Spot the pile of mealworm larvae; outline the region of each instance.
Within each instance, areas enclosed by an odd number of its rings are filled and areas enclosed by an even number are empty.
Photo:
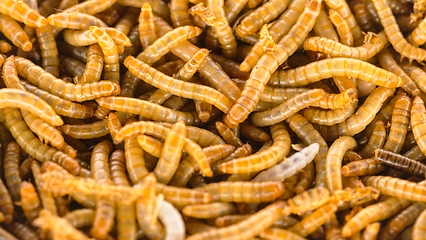
[[[191,239],[426,239],[426,166],[422,163],[426,153],[426,47],[426,2],[421,0],[271,0],[6,0],[0,0],[0,239]]]

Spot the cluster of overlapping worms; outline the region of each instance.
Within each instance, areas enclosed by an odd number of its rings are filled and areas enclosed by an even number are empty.
[[[0,60],[1,72],[0,105],[0,238],[5,239],[216,239],[426,239],[426,167],[422,162],[426,157],[426,74],[425,70],[426,2],[394,0],[170,0],[0,0]]]

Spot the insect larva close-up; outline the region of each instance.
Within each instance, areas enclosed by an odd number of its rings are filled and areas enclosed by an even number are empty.
[[[403,2],[396,0],[226,0],[0,0],[0,238],[17,239],[305,239],[409,239],[422,239],[426,228],[424,219],[426,142],[424,133],[426,114],[424,99],[426,88],[424,30],[426,7],[423,1]]]

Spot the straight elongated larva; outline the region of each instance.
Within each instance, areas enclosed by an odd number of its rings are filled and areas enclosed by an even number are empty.
[[[192,189],[175,187],[166,185],[157,182],[156,189],[156,194],[163,194],[165,199],[173,204],[177,204],[180,206],[184,206],[193,204],[197,204],[208,203],[212,201],[212,197],[211,194],[206,192],[201,189]]]
[[[31,164],[31,168],[33,176],[35,181],[35,185],[39,194],[40,199],[42,204],[42,207],[52,213],[57,214],[57,208],[54,199],[52,195],[48,193],[43,191],[43,181],[41,177],[41,170],[40,165],[37,161],[33,161]]]
[[[391,9],[388,4],[385,0],[372,0],[373,3],[376,9],[381,22],[389,41],[397,52],[404,58],[408,58],[411,61],[415,60],[420,63],[426,59],[426,49],[418,48],[408,43],[401,32],[399,27],[393,14]]]
[[[351,162],[343,166],[341,170],[342,175],[346,177],[353,176],[357,176],[372,175],[380,172],[384,170],[386,168],[379,162],[381,161],[371,158],[367,159],[365,159]]]
[[[181,81],[168,76],[152,68],[148,65],[137,59],[130,56],[126,58],[124,63],[126,67],[128,67],[131,72],[146,82],[167,92],[169,92],[175,95],[196,100],[199,100],[207,102],[217,107],[221,110],[226,113],[232,105],[231,101],[225,95],[214,89],[209,87],[197,84],[186,82]]]
[[[88,49],[86,67],[80,79],[81,82],[96,82],[100,79],[103,68],[104,62],[104,58],[102,50],[99,44],[91,44]]]
[[[261,232],[269,227],[280,217],[287,214],[286,203],[282,201],[278,201],[269,205],[265,208],[256,213],[253,214],[248,218],[240,222],[230,226],[217,229],[210,230],[198,233],[190,236],[188,240],[215,239],[229,240],[235,238],[233,237],[238,236],[244,239],[249,239],[257,235]],[[262,219],[262,221],[258,220]]]
[[[325,59],[308,64],[304,66],[293,69],[281,71],[276,71],[269,80],[268,85],[278,87],[298,87],[308,85],[309,83],[316,82],[322,79],[329,78],[335,76],[346,76],[360,79],[381,86],[389,88],[401,87],[404,83],[404,79],[393,73],[377,67],[369,63],[357,59],[336,57],[336,58]]]
[[[343,136],[334,141],[332,145],[331,145],[326,157],[326,174],[327,186],[331,193],[333,193],[338,190],[342,190],[343,186],[341,174],[341,168],[343,156],[347,150],[357,147],[357,142],[351,137],[347,136]]]
[[[308,164],[312,161],[318,152],[319,148],[319,144],[314,143],[303,149],[299,152],[295,153],[289,157],[278,163],[270,168],[259,173],[256,177],[251,180],[260,182],[265,181],[278,181],[282,182],[287,178],[295,174],[302,169]]]
[[[417,161],[414,160],[398,154],[389,150],[383,149],[378,149],[376,150],[375,151],[375,159],[379,160],[383,165],[392,167],[393,168],[406,172],[412,175],[416,175],[417,176],[422,177],[425,175],[426,171],[426,165],[421,162]]]
[[[219,134],[226,140],[224,141],[236,147],[242,146],[243,144],[241,140],[235,134],[231,129],[221,122],[216,122],[215,124]]]
[[[322,89],[314,89],[309,91],[301,93],[289,99],[277,107],[265,111],[253,113],[250,118],[252,123],[256,126],[260,127],[269,126],[281,122],[302,109],[314,105],[320,101],[325,95],[325,91]]]
[[[296,49],[302,39],[304,39],[312,28],[321,8],[321,2],[316,0],[310,0],[307,4],[297,23],[291,29],[288,35],[282,38],[277,45],[275,52],[269,52],[263,55],[252,71],[240,96],[238,99],[229,111],[224,120],[225,124],[232,128],[244,121],[253,110],[255,106],[258,102],[266,84],[272,74]]]
[[[426,117],[426,109],[423,100],[419,97],[415,97],[412,104],[411,113],[410,124],[412,128],[412,132],[419,147],[422,151],[424,153],[426,153],[426,137],[425,133],[423,129],[425,125]]]
[[[351,47],[338,42],[332,41],[334,40],[318,37],[311,37],[304,41],[303,45],[305,50],[308,50],[322,52],[329,55],[333,57],[343,57],[359,59],[364,61],[373,57],[381,50],[385,47],[387,43],[387,39],[383,32],[382,32],[375,36],[373,35],[374,40],[364,44],[364,45],[357,47]]]
[[[234,182],[224,182],[214,183],[208,184],[202,187],[196,189],[209,193],[212,197],[212,201],[233,202],[242,202],[255,203],[272,201],[276,199],[281,196],[284,191],[284,187],[282,183],[277,181],[257,182],[252,182],[236,181]]]
[[[39,42],[42,59],[42,65],[44,69],[48,72],[52,73],[54,76],[59,77],[59,65],[58,50],[56,42],[50,26],[45,26],[36,28],[36,35]]]
[[[182,213],[188,216],[201,219],[218,218],[216,217],[224,216],[232,214],[234,214],[238,211],[233,203],[221,202],[212,202],[214,203],[202,204],[185,206],[182,210]]]
[[[426,202],[425,191],[426,191],[426,187],[423,185],[405,180],[386,176],[368,176],[363,178],[363,182],[367,185],[378,189],[383,194],[391,196],[409,200],[409,201],[413,201]]]
[[[84,30],[85,29],[89,29],[90,26],[107,27],[108,25],[100,19],[94,16],[85,13],[77,12],[66,12],[64,13],[52,14],[47,17],[47,20],[50,25],[59,27],[63,28],[76,29]]]
[[[135,184],[139,182],[149,173],[145,163],[144,155],[143,151],[138,144],[137,140],[135,138],[132,138],[124,140],[124,144],[126,163],[127,170],[129,177],[133,184]]]
[[[81,84],[75,84],[67,83],[55,77],[30,61],[24,58],[18,57],[14,57],[18,65],[18,73],[33,84],[38,86],[42,89],[50,92],[67,100],[80,102],[97,98],[104,96],[115,95],[120,93],[120,86],[110,81],[102,81],[93,83]]]
[[[259,234],[259,237],[266,240],[281,239],[288,239],[299,240],[303,240],[306,239],[297,234],[285,229],[276,227],[272,227],[265,230]]]
[[[48,24],[47,20],[36,11],[29,6],[23,1],[7,0],[0,2],[0,13],[11,16],[14,19],[18,21],[22,22],[31,27],[40,27],[44,26]]]
[[[271,131],[272,137],[274,141],[273,145],[265,151],[260,152],[252,155],[235,159],[221,164],[218,167],[219,170],[225,173],[245,173],[256,172],[267,168],[272,166],[283,159],[289,152],[291,140],[288,132],[283,124],[276,124],[271,127]]]
[[[330,193],[327,188],[323,187],[316,187],[303,192],[289,199],[287,202],[290,208],[290,211],[295,214],[302,215],[307,212],[311,211],[321,206],[326,203],[329,199],[330,197]]]
[[[14,202],[19,202],[21,197],[20,192],[20,184],[22,181],[19,173],[20,151],[20,147],[17,142],[13,141],[7,144],[4,154],[3,159],[4,163],[3,164],[5,176],[6,184],[12,198]]]

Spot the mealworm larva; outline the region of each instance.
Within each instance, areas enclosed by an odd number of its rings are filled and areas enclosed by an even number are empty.
[[[425,43],[426,41],[426,20],[423,19],[413,31],[411,32],[410,37],[411,43],[415,46],[419,46]]]
[[[31,27],[40,27],[44,26],[48,24],[47,20],[36,11],[29,6],[23,1],[9,0],[5,0],[0,3],[0,13],[5,14],[10,16],[14,19],[23,23]]]
[[[154,21],[154,15],[151,7],[148,3],[144,3],[141,9],[138,17],[139,21],[138,27],[139,31],[139,39],[142,46],[142,50],[147,48],[153,43],[157,40],[158,37],[156,33],[156,27]]]
[[[288,204],[290,208],[290,211],[295,214],[302,215],[305,213],[315,209],[321,206],[327,202],[328,201],[329,201],[330,194],[327,188],[323,187],[316,187],[303,192],[293,197],[287,201]]]
[[[421,162],[408,158],[386,149],[378,149],[376,150],[375,151],[375,159],[379,160],[383,165],[392,167],[393,168],[406,172],[412,175],[416,175],[417,176],[422,177],[425,175],[426,171],[426,165],[425,165]]]
[[[413,239],[424,239],[426,231],[424,225],[426,221],[426,212],[424,209],[420,215],[419,215],[414,224],[412,234]]]
[[[39,217],[33,221],[33,224],[41,229],[45,233],[49,231],[53,239],[58,239],[75,238],[84,240],[89,239],[86,235],[75,228],[66,220],[53,214],[47,210],[43,209],[40,212]]]
[[[383,201],[366,207],[360,211],[345,224],[342,229],[342,237],[350,237],[364,228],[370,223],[371,223],[383,220],[395,214],[410,205],[410,201],[393,197],[391,197]],[[383,194],[386,194],[381,191]]]
[[[5,122],[14,137],[20,146],[31,156],[37,159],[42,162],[47,160],[51,160],[57,162],[64,167],[69,171],[74,174],[79,174],[80,168],[76,160],[72,158],[63,152],[50,147],[41,143],[41,141],[34,136],[25,123],[22,118],[22,116],[18,109],[14,108],[9,108],[5,110],[7,112]]]
[[[23,179],[27,179],[29,178],[31,174],[31,170],[30,165],[31,167],[31,162],[35,160],[31,157],[29,157],[22,161],[22,162],[19,167],[19,172],[22,180]]]
[[[369,13],[367,7],[367,6],[364,1],[356,1],[352,7],[353,9],[354,15],[358,24],[363,31],[366,32],[376,32],[373,24],[372,18]]]
[[[289,124],[290,127],[305,144],[308,145],[315,143],[319,143],[319,150],[314,159],[315,163],[316,173],[316,177],[315,181],[317,187],[326,186],[326,177],[325,173],[326,155],[328,151],[328,145],[322,137],[304,117],[298,114],[295,114],[286,120]]]
[[[210,193],[205,192],[201,189],[192,189],[176,187],[165,185],[157,182],[156,189],[156,194],[163,194],[165,200],[172,203],[182,207],[187,205],[196,204],[208,203],[212,201],[212,197]]]
[[[351,162],[345,165],[341,168],[341,172],[343,176],[347,177],[352,176],[358,176],[371,175],[376,174],[384,170],[385,168],[380,162],[379,160],[368,158],[369,159],[365,159]]]
[[[238,35],[243,38],[258,31],[263,25],[269,22],[274,19],[278,16],[286,9],[290,2],[291,1],[278,1],[274,0],[264,4],[261,7],[257,8],[248,15],[244,17],[235,30]]]
[[[140,147],[146,152],[157,158],[160,158],[162,149],[163,149],[163,142],[155,138],[151,137],[147,135],[139,135],[137,139]]]
[[[374,119],[376,113],[379,111],[385,100],[395,92],[395,89],[392,88],[378,87],[369,95],[362,106],[358,108],[357,112],[350,117],[345,121],[334,126],[321,126],[319,129],[323,136],[324,136],[328,139],[336,139],[340,136],[352,136],[364,130],[369,123]]]
[[[35,239],[39,239],[37,234],[35,230],[31,227],[28,225],[21,223],[14,221],[16,222],[13,222],[9,223],[7,227],[9,231],[19,239],[26,240]]]
[[[418,87],[424,92],[425,92],[426,88],[426,84],[425,80],[426,74],[424,70],[415,66],[406,64],[403,64],[401,67],[409,76],[412,80],[414,80]]]
[[[4,15],[0,13],[0,32],[1,32],[16,46],[26,52],[28,52],[32,50],[32,43],[31,43],[28,35],[16,21],[10,17],[6,15]]]
[[[13,203],[12,198],[8,190],[3,181],[3,180],[0,179],[0,204],[1,202],[0,210],[3,214],[5,219],[4,220],[5,223],[11,223],[14,217],[14,207]]]
[[[90,26],[89,29],[92,34],[101,48],[104,55],[104,78],[112,81],[113,82],[118,84],[120,79],[119,64],[118,54],[117,50],[117,46],[113,39],[117,40],[117,37],[113,38],[107,31],[102,28],[94,26]]]
[[[221,164],[218,167],[219,170],[225,173],[229,173],[233,174],[238,173],[245,173],[256,172],[267,168],[272,166],[283,159],[289,152],[291,140],[288,132],[283,124],[278,124],[271,126],[271,131],[272,137],[274,140],[274,144],[265,151],[261,152],[245,157],[241,157]]]
[[[52,14],[47,17],[47,20],[50,25],[59,27],[64,28],[74,29],[78,29],[82,30],[87,29],[92,25],[100,27],[108,27],[108,25],[100,19],[94,16],[87,14],[79,12],[66,12],[64,13]]]
[[[189,6],[189,1],[187,0],[174,0],[170,2],[170,17],[174,28],[181,26],[189,25],[193,25],[190,15],[188,12]]]
[[[225,141],[226,142],[236,147],[242,146],[243,144],[241,140],[234,134],[230,128],[221,122],[216,122],[215,124],[217,129],[219,133]]]
[[[20,147],[17,142],[14,141],[7,143],[3,159],[4,163],[3,164],[5,176],[6,184],[14,202],[19,202],[21,197],[19,192],[21,180],[19,173],[20,150]]]
[[[287,230],[280,228],[275,227],[271,227],[263,231],[259,234],[259,237],[266,240],[281,239],[288,239],[299,240],[303,240],[306,239],[302,237],[288,230]]]
[[[77,209],[70,212],[63,216],[63,218],[67,220],[69,222],[76,228],[80,228],[90,226],[93,222],[95,211],[92,209],[86,208],[82,208],[84,209]]]
[[[339,58],[335,58],[325,59],[300,67],[293,69],[281,71],[276,71],[269,80],[268,85],[278,87],[298,87],[307,85],[310,83],[319,81],[319,80],[336,76],[346,76],[359,79],[376,84],[376,85],[391,88],[400,87],[404,85],[404,80],[396,74],[377,67],[364,61],[350,58]]]
[[[31,168],[32,172],[35,182],[36,188],[39,194],[39,195],[42,205],[43,208],[46,209],[52,213],[57,214],[57,209],[53,196],[43,190],[43,181],[41,176],[41,172],[40,165],[37,161],[33,161],[31,164]]]
[[[314,33],[318,36],[323,37],[337,41],[339,40],[339,38],[337,34],[331,21],[331,13],[330,15],[330,19],[329,16],[324,9],[325,8],[322,8],[318,16],[314,26],[313,29]]]
[[[182,120],[188,125],[196,125],[200,123],[200,120],[195,112],[185,112],[177,111],[154,104],[147,101],[137,99],[133,98],[123,97],[103,97],[101,98],[97,98],[96,100],[100,106],[113,110],[135,114],[151,119],[155,121],[162,121],[172,123]]]
[[[135,206],[126,204],[117,203],[117,208],[116,212],[117,218],[117,230],[119,239],[134,239],[136,234],[136,223]],[[111,175],[113,181],[115,185],[122,186],[131,186],[127,179],[126,164],[125,154],[123,150],[115,150],[111,155],[109,159],[109,163]]]
[[[185,206],[182,210],[182,212],[184,215],[196,218],[203,219],[215,218],[232,214],[234,214],[238,211],[233,203],[219,202],[213,202],[215,203],[202,204]]]
[[[349,7],[347,2],[343,2],[334,0],[326,0],[325,2],[328,7],[333,10],[341,16],[348,25],[352,32],[353,38],[356,46],[361,44],[357,44],[362,41],[362,33],[360,28],[357,23],[355,18],[352,13]]]
[[[240,222],[230,226],[211,230],[205,231],[192,235],[186,239],[190,240],[215,239],[229,240],[237,237],[243,239],[249,239],[259,234],[264,230],[268,228],[278,219],[283,215],[288,215],[287,213],[288,209],[285,202],[281,201],[277,201],[269,205],[263,209],[253,214],[248,218]]]
[[[411,98],[403,94],[401,94],[396,102],[393,110],[390,130],[388,135],[387,140],[383,148],[390,151],[398,154],[401,150],[406,137],[408,126],[410,122]]]
[[[251,139],[260,142],[265,142],[271,140],[271,137],[265,131],[258,127],[254,126],[251,122],[247,121],[245,121],[240,124],[240,129],[241,135],[249,139]]]
[[[363,178],[364,184],[371,186],[378,189],[383,194],[411,201],[416,201],[425,202],[426,200],[425,193],[426,187],[417,183],[407,181],[402,179],[385,176],[368,176]]]
[[[162,223],[165,227],[166,235],[164,239],[168,239],[183,240],[185,239],[185,224],[181,214],[172,204],[166,201],[160,201],[162,202],[158,213],[158,217]]]
[[[124,144],[125,154],[127,170],[129,177],[133,184],[135,184],[139,182],[149,173],[146,166],[143,151],[140,147],[136,139],[135,138],[125,139]]]
[[[281,196],[284,191],[284,187],[282,183],[277,181],[257,182],[252,182],[237,181],[233,182],[227,182],[211,183],[196,189],[210,193],[212,197],[212,201],[233,202],[247,202],[251,203],[272,201]]]
[[[18,73],[33,84],[38,86],[42,89],[68,100],[80,102],[105,96],[116,95],[120,92],[120,86],[110,81],[102,81],[93,83],[75,84],[67,83],[55,77],[25,58],[15,57],[15,60],[18,65]]]
[[[190,98],[196,100],[204,101],[211,104],[215,106],[224,112],[228,112],[228,111],[231,106],[231,101],[225,95],[214,89],[209,87],[197,84],[186,82],[181,81],[168,76],[152,68],[148,65],[137,59],[130,56],[126,58],[124,63],[127,68],[134,74],[146,82],[165,91],[181,97]]]
[[[330,8],[329,13],[329,17],[331,22],[336,28],[336,30],[340,39],[340,43],[344,44],[348,46],[353,46],[353,36],[350,28],[348,24],[342,16],[336,11]]]
[[[420,63],[426,59],[426,49],[418,48],[408,43],[404,37],[401,32],[394,16],[391,9],[388,4],[385,0],[372,0],[373,3],[376,9],[382,25],[387,36],[389,41],[397,52],[401,54],[402,58],[407,58],[411,61],[415,60]]]
[[[375,40],[368,42],[361,46],[357,47],[351,47],[338,42],[334,41],[330,39],[318,37],[311,37],[304,41],[303,45],[305,50],[317,51],[322,52],[329,55],[333,57],[343,57],[359,59],[364,61],[373,57],[381,50],[385,47],[387,43],[387,39],[383,32],[378,33],[380,34],[374,35],[373,33],[373,37]]]
[[[395,60],[390,52],[387,48],[383,48],[379,53],[378,52],[377,59],[381,67],[384,69],[394,73],[401,77],[404,81],[405,82],[403,86],[402,87],[405,91],[411,95],[416,96],[420,95],[420,90],[417,86],[415,82],[405,73]]]
[[[381,226],[379,222],[374,222],[376,223],[371,223],[367,225],[362,235],[362,239],[368,240],[372,239],[377,239],[379,233],[380,227]]]
[[[251,115],[251,122],[256,126],[260,127],[269,126],[277,123],[282,121],[304,108],[314,105],[316,105],[315,102],[319,102],[325,95],[325,91],[321,89],[314,89],[309,91],[301,93],[289,99],[283,103],[276,107],[270,110],[255,113]]]
[[[320,2],[316,0],[309,0],[304,11],[300,16],[296,24],[291,29],[289,33],[279,41],[276,47],[277,51],[275,52],[269,52],[262,56],[252,71],[240,96],[238,99],[229,111],[224,120],[225,124],[232,128],[245,120],[254,107],[258,102],[266,84],[272,74],[278,67],[282,63],[287,60],[288,56],[294,53],[302,39],[304,39],[312,28],[321,8]]]
[[[414,136],[418,146],[419,146],[423,153],[426,153],[426,136],[423,129],[425,123],[426,117],[426,109],[423,100],[419,97],[418,96],[414,98],[411,110],[411,113],[410,124],[412,128],[412,132]]]
[[[424,209],[426,209],[426,203],[421,202],[417,202],[412,204],[390,220],[388,222],[386,226],[380,231],[379,235],[379,239],[389,240],[394,239],[402,232],[405,228],[414,223]]]
[[[103,119],[103,120],[95,122],[90,124],[64,125],[61,127],[63,132],[68,135],[74,138],[79,139],[91,139],[101,137],[106,135],[110,133],[110,129],[108,127],[108,119]],[[115,114],[122,123],[123,123],[129,119],[131,115],[127,113],[121,112],[115,112]]]
[[[159,182],[166,184],[171,180],[178,167],[179,162],[182,155],[183,146],[186,135],[186,130],[185,125],[181,120],[173,125],[168,134],[165,140],[161,153],[160,157],[154,171],[158,181]]]
[[[113,139],[115,135],[122,127],[122,125],[119,118],[113,113],[109,113],[108,116],[108,128],[110,131],[111,136]]]
[[[65,71],[68,75],[73,76],[73,81],[74,83],[78,83],[78,79],[82,74],[84,70],[85,66],[85,64],[84,63],[80,61],[69,57],[63,56],[62,56],[58,59],[60,59],[60,65],[63,66],[63,67]]]
[[[363,187],[358,187],[352,188],[348,187],[343,190],[334,191],[336,192],[330,197],[330,202],[334,202],[338,204],[339,207],[346,208],[350,208],[354,206],[363,204],[372,200],[377,200],[380,194],[380,191],[374,188],[370,187],[366,187],[362,186]]]
[[[357,147],[357,143],[352,137],[346,136],[342,136],[333,142],[333,144],[331,145],[326,157],[326,174],[327,188],[333,193],[338,190],[342,190],[343,188],[342,180],[341,175],[341,167],[343,156],[347,150]]]
[[[29,182],[23,181],[20,185],[20,191],[21,199],[20,203],[25,215],[29,222],[31,222],[36,218],[37,218],[41,209],[41,205],[39,197],[37,192],[33,184]]]
[[[51,30],[50,26],[40,27],[36,28],[36,35],[38,39],[42,58],[42,65],[44,69],[48,72],[52,73],[54,76],[59,77],[59,65],[58,50],[54,35]]]
[[[324,224],[327,220],[331,218],[331,217],[337,210],[337,204],[335,203],[327,203],[316,210],[310,214],[305,216],[301,221],[297,223],[288,230],[292,231],[300,236],[305,237],[312,233],[313,232],[319,227]]]
[[[278,181],[282,182],[287,178],[295,174],[302,169],[308,164],[312,161],[318,152],[319,148],[319,144],[314,143],[294,154],[280,162],[276,164],[270,168],[259,173],[256,177],[251,180],[257,182],[270,181]]]
[[[87,59],[86,66],[83,73],[80,78],[80,82],[95,82],[99,81],[103,69],[104,57],[101,47],[97,44],[93,44],[89,46],[87,54]]]
[[[0,40],[0,53],[6,53],[12,50],[12,46],[6,41],[4,40]]]
[[[375,125],[373,131],[368,142],[364,147],[359,153],[360,156],[364,158],[369,158],[374,156],[374,150],[381,148],[382,148],[385,143],[386,137],[386,130],[383,121],[379,120],[375,123]]]

